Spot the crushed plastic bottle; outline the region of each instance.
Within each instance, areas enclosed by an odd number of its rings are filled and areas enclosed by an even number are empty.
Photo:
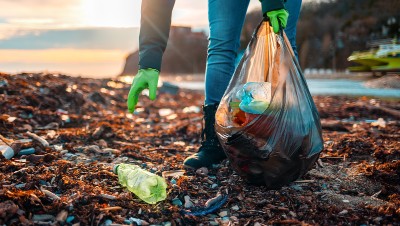
[[[236,97],[241,101],[239,107],[242,111],[253,114],[262,114],[268,107],[271,101],[271,83],[267,82],[248,82],[236,93]]]
[[[167,196],[166,192],[167,184],[164,178],[144,170],[139,167],[140,166],[120,163],[122,164],[115,165],[112,171],[118,175],[119,183],[147,203],[154,204],[160,201],[165,200]]]

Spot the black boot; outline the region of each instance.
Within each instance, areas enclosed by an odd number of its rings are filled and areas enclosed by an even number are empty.
[[[191,156],[185,159],[184,163],[184,167],[192,168],[197,169],[203,167],[208,167],[213,164],[217,164],[226,158],[226,156],[220,144],[214,129],[215,118],[215,114],[219,104],[210,104],[212,105],[203,106],[203,110],[205,125],[202,132],[202,139],[201,146],[199,149],[198,153],[194,154]]]

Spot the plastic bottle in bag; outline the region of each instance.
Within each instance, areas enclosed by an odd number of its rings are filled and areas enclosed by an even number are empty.
[[[113,170],[118,176],[119,183],[147,203],[151,204],[155,204],[159,201],[165,200],[167,196],[166,192],[167,184],[163,178],[155,174],[149,172],[140,168],[139,166],[127,164],[122,163],[114,166]]]
[[[271,83],[267,82],[248,82],[236,94],[237,98],[241,100],[239,107],[242,111],[253,114],[262,114],[268,107],[271,101]]]

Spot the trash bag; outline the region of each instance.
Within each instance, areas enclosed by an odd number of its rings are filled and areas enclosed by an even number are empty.
[[[283,31],[279,34],[275,34],[267,21],[262,21],[256,29],[250,42],[232,78],[217,110],[215,128],[221,144],[234,170],[249,182],[255,184],[264,185],[270,188],[279,188],[303,176],[312,166],[318,158],[323,146],[320,121],[318,113],[297,60],[286,36]]]

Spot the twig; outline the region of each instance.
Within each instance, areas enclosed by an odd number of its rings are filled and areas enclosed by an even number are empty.
[[[28,131],[26,134],[32,138],[36,140],[41,143],[44,147],[49,147],[49,143],[46,140],[39,136],[35,134]]]
[[[314,180],[298,180],[293,182],[297,183],[312,183],[316,181]]]
[[[46,195],[51,198],[55,200],[60,200],[61,198],[55,194],[50,191],[49,191],[45,189],[41,188],[41,191]]]
[[[102,211],[109,211],[120,210],[123,208],[119,206],[113,206],[115,207],[109,207],[99,209]]]
[[[0,140],[4,142],[6,145],[10,146],[12,145],[8,142],[12,142],[12,140],[6,138],[0,134]]]
[[[117,198],[117,197],[112,195],[106,194],[100,194],[99,197],[111,200],[116,200]]]

